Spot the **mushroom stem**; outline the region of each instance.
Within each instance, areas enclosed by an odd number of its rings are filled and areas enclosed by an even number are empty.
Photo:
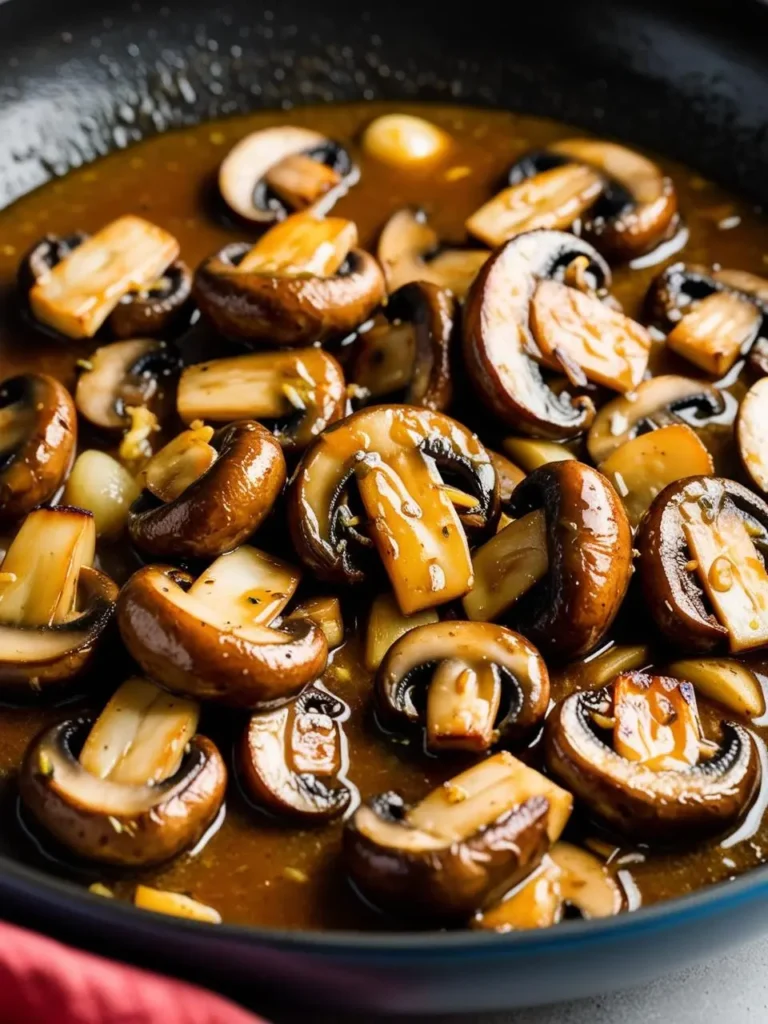
[[[326,278],[336,274],[357,244],[357,228],[353,222],[337,217],[321,218],[309,211],[295,214],[270,229],[245,255],[236,267],[236,272],[244,273],[253,272],[270,275],[291,277],[305,275],[311,275]]]
[[[164,503],[169,503],[179,498],[187,488],[200,478],[215,462],[218,454],[215,448],[209,443],[215,431],[209,426],[201,426],[181,433],[156,453],[150,460],[139,475],[139,484]]]
[[[460,658],[448,658],[439,663],[427,691],[426,727],[428,747],[433,751],[450,750],[486,751],[492,744],[494,727],[498,714],[502,693],[502,688],[497,667],[493,664],[472,665]]]

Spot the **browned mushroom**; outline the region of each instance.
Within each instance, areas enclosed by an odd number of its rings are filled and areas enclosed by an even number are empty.
[[[195,704],[169,696],[149,681],[133,679],[121,686],[95,723],[91,716],[80,716],[43,731],[29,747],[20,773],[19,786],[24,809],[56,840],[81,857],[123,867],[162,863],[200,840],[221,809],[228,775],[223,760],[211,740],[195,734],[199,710]]]
[[[357,229],[353,223],[339,218],[318,219],[310,213],[297,214],[273,228],[254,245],[237,243],[229,245],[202,263],[195,274],[194,293],[201,311],[220,332],[255,345],[309,345],[346,335],[364,322],[382,301],[385,289],[381,268],[367,252],[357,248]]]
[[[500,499],[503,506],[508,502],[515,488],[526,475],[526,471],[500,453],[489,450],[489,454],[495,470],[499,484]]]
[[[543,651],[560,659],[576,658],[595,648],[613,622],[628,588],[631,573],[632,555],[631,534],[626,514],[614,489],[602,474],[580,462],[568,460],[549,464],[533,472],[518,485],[506,510],[516,520],[540,510],[544,513],[546,525],[547,569],[545,578],[511,609],[511,623]],[[506,534],[519,525],[514,523],[495,537],[493,543],[500,543]],[[541,547],[538,543],[527,545],[535,551]]]
[[[464,919],[502,895],[534,868],[551,842],[557,841],[571,813],[572,795],[504,751],[463,772],[409,808],[395,792],[385,793],[362,805],[347,822],[344,834],[344,857],[351,878],[367,898],[387,911],[436,920]]]
[[[632,395],[618,397],[607,403],[599,411],[588,434],[587,447],[591,459],[597,464],[605,462],[614,451],[640,434],[664,426],[685,422],[690,426],[705,425],[723,414],[727,410],[723,394],[710,384],[675,375],[661,375],[642,382]]]
[[[768,645],[768,579],[763,556],[768,547],[768,504],[740,484],[713,476],[689,477],[668,486],[655,500],[642,524],[637,543],[640,551],[640,574],[648,609],[660,630],[674,646],[691,651],[705,651],[727,647],[734,653]]]
[[[346,777],[350,757],[343,723],[349,718],[350,708],[317,682],[284,707],[251,716],[241,742],[239,752],[240,777],[248,794],[257,804],[276,815],[309,823],[327,821],[347,813],[358,794]]]
[[[186,368],[181,375],[177,395],[178,413],[186,424],[199,419],[222,425],[241,419],[267,420],[275,436],[285,451],[301,450],[328,426],[344,416],[346,408],[346,386],[343,371],[332,355],[320,349],[309,348],[296,351],[247,354],[198,364]]]
[[[569,913],[576,911],[581,918],[588,920],[613,916],[624,910],[626,900],[621,886],[614,876],[597,857],[585,850],[566,842],[558,842],[543,858],[541,864],[510,893],[506,894],[500,902],[477,915],[471,924],[474,928],[503,932],[549,927],[558,923]]]
[[[722,723],[722,740],[719,746],[703,739],[691,683],[636,672],[619,676],[612,686],[599,691],[577,692],[555,706],[545,725],[545,747],[548,768],[593,814],[625,833],[643,840],[676,841],[719,833],[734,825],[750,805],[760,780],[760,760],[755,743],[748,731],[735,723]]]
[[[463,299],[477,274],[490,255],[486,250],[441,247],[437,233],[428,224],[423,212],[405,208],[392,215],[383,229],[379,239],[377,255],[384,272],[388,291],[391,295],[404,285],[417,281],[426,282],[453,292],[457,299]]]
[[[9,547],[0,566],[0,687],[16,696],[37,692],[72,679],[85,669],[114,611],[118,588],[107,576],[91,567],[95,550],[95,528],[93,516],[84,510],[61,507],[37,509],[27,516]]]
[[[768,495],[768,377],[764,377],[754,383],[742,400],[736,423],[736,434],[741,462],[748,477],[754,487],[763,493]]]
[[[290,211],[311,207],[325,213],[357,180],[359,173],[346,149],[317,132],[299,126],[277,126],[257,131],[246,136],[235,145],[221,164],[218,180],[221,195],[233,213],[244,220],[263,225],[284,219]]]
[[[126,215],[110,223],[92,236],[77,234],[64,239],[49,235],[35,246],[22,263],[19,280],[34,319],[47,328],[74,340],[93,337],[105,323],[113,335],[120,338],[160,334],[166,336],[182,319],[190,297],[191,275],[185,265],[178,260],[179,248],[177,240],[161,228],[139,217]]]
[[[498,743],[506,743],[525,737],[541,724],[549,704],[549,678],[546,665],[536,649],[521,636],[501,626],[481,622],[448,621],[421,626],[409,631],[390,648],[379,668],[375,683],[376,706],[379,719],[385,727],[397,730],[417,727],[425,731],[427,749],[435,752],[450,750],[484,751]]]
[[[765,332],[765,317],[768,312],[768,281],[742,271],[714,269],[710,271],[703,267],[676,263],[663,271],[652,284],[647,300],[650,315],[656,324],[668,332],[667,344],[674,351],[714,377],[723,377],[739,358],[744,355]]]
[[[74,460],[77,434],[77,419],[74,405],[68,391],[53,378],[40,374],[26,374],[5,380],[0,387],[0,521],[8,523],[18,520],[38,505],[48,502],[62,486]]]
[[[121,591],[116,618],[126,647],[145,672],[173,691],[195,699],[216,701],[228,706],[249,709],[270,708],[296,695],[325,669],[328,647],[322,629],[309,619],[287,619],[278,626],[276,621],[298,585],[299,575],[294,569],[254,548],[244,546],[218,558],[198,579],[167,566],[148,566],[135,573]]]
[[[75,394],[75,400],[78,412],[93,425],[104,430],[121,430],[126,428],[130,421],[126,408],[147,407],[153,410],[160,420],[166,412],[167,393],[180,366],[179,357],[163,342],[145,337],[131,340],[113,343],[99,348],[89,357],[87,366],[78,378]]]
[[[537,351],[530,329],[531,303],[541,281],[554,278],[581,256],[588,261],[586,268],[598,289],[610,284],[610,270],[601,256],[587,243],[561,232],[540,230],[522,234],[496,250],[475,279],[467,299],[464,320],[464,355],[469,375],[480,398],[501,421],[526,434],[553,439],[571,437],[589,427],[595,413],[590,398],[555,394],[545,382],[533,353]]]
[[[377,553],[388,574],[402,611],[406,614],[443,604],[466,593],[472,585],[471,564],[465,530],[478,537],[494,531],[499,512],[497,483],[490,457],[474,435],[446,415],[395,404],[364,409],[328,429],[306,452],[294,476],[288,498],[290,527],[295,549],[306,564],[325,580],[359,584],[367,575],[362,553]],[[443,474],[459,478],[469,494],[445,486]],[[462,512],[455,510],[453,500],[462,502]],[[353,511],[359,501],[361,513]]]
[[[359,335],[351,376],[355,384],[365,389],[370,397],[379,400],[397,395],[405,403],[443,412],[449,405],[452,395],[451,368],[451,349],[456,321],[456,303],[451,293],[427,282],[415,282],[403,286],[390,296],[381,321]]]
[[[204,436],[194,429],[185,433],[181,450],[172,442],[155,456],[143,472],[147,488],[129,510],[128,528],[131,539],[140,550],[157,557],[213,557],[235,547],[253,533],[269,513],[285,482],[286,472],[285,460],[279,444],[269,431],[256,422],[244,420]]]

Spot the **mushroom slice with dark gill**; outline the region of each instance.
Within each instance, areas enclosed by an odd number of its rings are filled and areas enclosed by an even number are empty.
[[[358,172],[347,150],[317,132],[299,126],[278,126],[257,131],[246,136],[235,145],[221,164],[218,176],[219,190],[228,207],[240,218],[262,226],[284,219],[289,212],[311,207],[324,213],[357,181]]]
[[[164,862],[199,841],[222,807],[227,779],[226,766],[212,741],[196,734],[199,706],[166,693],[149,680],[133,678],[120,687],[97,719],[84,715],[60,723],[40,734],[29,747],[20,772],[19,785],[23,807],[51,836],[78,856],[113,865],[136,867]]]
[[[136,332],[146,336],[155,329],[164,332],[170,321],[179,311],[172,300],[182,280],[188,282],[188,270],[176,262],[180,246],[175,238],[163,229],[139,217],[126,215],[110,223],[94,235],[82,238],[77,245],[55,245],[56,239],[46,239],[47,253],[42,255],[37,248],[27,259],[28,273],[22,272],[21,278],[33,277],[29,292],[29,307],[34,318],[46,327],[74,340],[92,338],[106,321],[113,316],[123,301],[126,305],[117,318],[118,326],[133,316],[144,325]],[[161,280],[173,264],[176,277],[168,278],[169,285]],[[140,305],[141,311],[129,311],[128,307],[135,301]],[[168,308],[166,317],[159,308],[164,301]],[[181,306],[190,295],[187,288]]]
[[[625,909],[626,901],[621,885],[603,862],[590,852],[566,842],[556,843],[534,871],[498,903],[477,915],[471,923],[477,929],[504,932],[550,927],[575,914],[584,919],[589,920],[613,916]]]
[[[653,502],[641,526],[638,538],[640,576],[647,607],[659,629],[674,647],[690,652],[728,648],[735,653],[768,646],[768,576],[765,565],[765,553],[768,549],[768,503],[735,481],[706,476],[689,477],[668,486]]]
[[[204,261],[195,273],[194,293],[202,314],[222,333],[254,345],[311,345],[349,334],[368,318],[384,297],[385,287],[381,270],[371,255],[357,247],[357,229],[353,222],[337,217],[322,219],[309,212],[295,214],[270,230],[253,246],[245,242],[229,245]]]
[[[142,473],[143,493],[131,507],[128,516],[128,529],[132,541],[141,551],[156,557],[214,557],[234,548],[253,533],[268,515],[285,482],[286,464],[280,445],[270,432],[255,421],[241,420],[215,432],[209,427],[198,427],[185,431],[154,456]]]
[[[178,413],[185,423],[201,420],[224,425],[238,419],[267,420],[275,436],[285,451],[301,450],[328,426],[344,416],[346,407],[346,386],[343,371],[334,357],[321,349],[309,348],[296,351],[254,353],[197,364],[186,368],[181,375],[177,395]]]
[[[453,391],[451,377],[451,348],[456,322],[456,301],[450,292],[427,282],[415,282],[403,286],[390,296],[380,320],[358,337],[351,375],[355,385],[365,388],[370,397],[378,400],[395,397],[408,404],[443,412],[449,406]]]
[[[388,911],[435,921],[464,920],[502,895],[535,868],[550,844],[558,839],[571,813],[572,795],[505,751],[485,760],[439,787],[417,804],[408,807],[396,792],[384,793],[363,804],[347,822],[344,834],[344,858],[351,878],[366,898]]]
[[[89,357],[87,367],[79,376],[75,393],[75,402],[79,413],[94,426],[106,430],[123,430],[131,423],[127,408],[147,407],[156,413],[158,419],[164,419],[167,391],[180,367],[179,357],[163,342],[147,338],[136,338],[100,347]]]
[[[303,561],[323,579],[346,584],[363,582],[374,550],[386,569],[402,612],[406,614],[441,605],[468,592],[473,582],[467,535],[481,537],[494,531],[499,512],[497,481],[490,457],[474,435],[446,415],[408,406],[386,405],[363,409],[325,431],[307,450],[292,480],[288,498],[289,520],[294,546]],[[461,482],[461,492],[448,484],[454,478]]]
[[[567,161],[584,164],[601,173],[609,181],[603,192],[584,219],[583,231],[606,255],[627,261],[648,252],[673,235],[679,226],[678,203],[673,181],[657,164],[637,152],[616,143],[580,138],[557,141],[545,151]]]
[[[766,331],[765,318],[768,311],[768,281],[742,271],[713,269],[677,263],[666,268],[653,282],[646,301],[650,316],[657,325],[668,333],[667,344],[669,348],[713,377],[723,377]]]
[[[518,485],[505,511],[516,521],[492,540],[503,549],[505,534],[512,530],[517,541],[504,554],[514,579],[494,582],[506,599],[514,595],[509,622],[546,654],[564,660],[583,656],[595,648],[608,631],[626,594],[632,570],[631,531],[620,499],[607,479],[596,470],[572,459],[546,465],[530,474]],[[504,603],[488,584],[493,582],[493,566],[481,570],[490,577],[478,582],[487,595],[485,613],[471,598],[468,607],[476,617],[499,612]],[[541,522],[528,519],[523,531],[524,518],[540,510],[545,516],[547,574],[526,594],[528,580],[540,573],[545,562],[540,552]],[[519,561],[516,551],[529,553]]]
[[[21,518],[38,505],[48,502],[62,486],[74,460],[77,435],[77,419],[75,407],[67,390],[53,378],[43,374],[26,374],[5,380],[0,387],[0,522],[11,523]]]
[[[541,282],[563,276],[568,266],[581,257],[582,276],[587,274],[598,291],[610,284],[610,270],[600,255],[585,242],[561,232],[540,230],[522,234],[495,251],[474,281],[466,302],[464,318],[464,355],[470,378],[480,398],[498,419],[527,435],[558,440],[574,436],[589,427],[594,417],[594,406],[587,396],[556,395],[544,379],[535,356],[540,356],[530,328],[531,304]]]
[[[377,255],[384,272],[388,293],[393,294],[404,285],[418,281],[427,282],[439,288],[449,289],[460,301],[465,297],[470,286],[491,253],[485,250],[454,248],[441,246],[438,235],[429,225],[423,212],[405,208],[392,215],[383,229],[379,239]]]
[[[745,814],[761,780],[758,749],[748,730],[737,724],[724,721],[719,745],[702,736],[692,684],[674,679],[635,672],[620,675],[612,685],[602,690],[575,693],[556,705],[545,724],[545,754],[548,768],[592,814],[623,833],[643,841],[677,842],[725,832]]]
[[[260,806],[278,816],[308,823],[327,821],[338,817],[349,810],[358,793],[346,778],[350,757],[343,723],[349,718],[350,710],[346,704],[329,692],[320,683],[316,683],[283,707],[251,716],[239,746],[240,778],[248,795]]]
[[[27,695],[70,680],[85,669],[114,610],[118,589],[109,577],[92,568],[95,550],[95,526],[93,516],[83,510],[61,506],[50,509],[37,509],[27,516],[7,551],[0,568],[0,686],[15,696]]]
[[[295,696],[324,671],[329,647],[322,629],[309,618],[275,621],[288,604],[299,583],[299,573],[287,564],[252,547],[243,546],[216,559],[197,579],[167,566],[147,566],[135,573],[121,590],[116,617],[125,646],[146,673],[171,690],[193,699],[214,701],[232,707],[247,709],[268,709]]]
[[[549,677],[545,663],[535,648],[521,636],[503,627],[488,623],[461,621],[448,621],[421,626],[409,631],[390,648],[379,668],[375,683],[376,706],[379,719],[386,728],[400,730],[417,727],[424,728],[427,748],[432,752],[459,750],[482,752],[497,744],[525,738],[542,723],[549,701]]]
[[[727,410],[722,392],[708,383],[674,375],[662,375],[642,382],[632,394],[615,398],[604,405],[598,412],[588,434],[587,447],[591,459],[598,465],[606,461],[615,450],[639,435],[661,427],[684,422],[693,428],[704,426]]]
[[[743,467],[754,487],[764,494],[768,494],[768,377],[764,377],[754,383],[742,400],[736,423],[736,437],[739,448],[739,453]]]

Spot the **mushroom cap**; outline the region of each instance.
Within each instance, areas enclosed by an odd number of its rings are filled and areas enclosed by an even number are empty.
[[[132,542],[142,551],[156,557],[214,557],[237,546],[258,528],[269,513],[285,482],[286,472],[285,460],[278,441],[260,423],[245,420],[234,423],[216,432],[210,442],[220,454],[207,471],[185,489],[177,499],[163,504],[145,491],[129,509],[128,528]]]
[[[87,715],[59,723],[41,732],[29,746],[20,771],[19,786],[23,807],[57,840],[80,857],[121,866],[141,866],[164,862],[198,841],[216,817],[223,802],[227,779],[226,767],[215,745],[205,737],[195,735],[178,771],[172,777],[152,785],[123,785],[91,774],[78,762],[77,753],[94,721]]]
[[[608,630],[618,612],[628,588],[632,570],[632,537],[625,509],[610,482],[598,471],[578,461],[569,460],[547,464],[529,474],[516,488],[506,510],[515,519],[542,507],[546,514],[549,569],[547,575],[513,611],[513,621],[517,628],[544,652],[560,659],[576,658],[592,651]]]
[[[75,406],[67,390],[54,378],[41,374],[26,374],[5,380],[0,388],[0,521],[8,523],[20,519],[37,506],[50,500],[63,483],[74,461],[77,432],[77,420]]]
[[[403,401],[407,404],[438,411],[445,411],[450,404],[453,392],[451,377],[451,349],[457,322],[457,303],[449,291],[427,282],[414,282],[403,286],[391,295],[385,308],[385,314],[390,321],[412,322],[414,326],[416,349],[412,376]]]
[[[574,236],[558,231],[536,230],[521,234],[497,249],[485,264],[472,285],[465,305],[463,348],[468,373],[478,396],[502,422],[527,435],[556,440],[572,437],[589,427],[594,417],[594,406],[587,396],[572,397],[565,393],[556,395],[545,382],[538,364],[530,353],[537,351],[529,325],[529,307],[538,283],[546,279],[557,279],[578,256],[587,257],[589,271],[599,288],[607,287],[612,279],[608,265],[593,247]]]
[[[149,676],[171,690],[195,699],[213,701],[232,707],[250,709],[273,707],[297,695],[310,682],[320,676],[326,666],[328,647],[321,628],[307,619],[286,621],[278,630],[257,624],[241,629],[228,629],[211,620],[206,608],[185,592],[192,583],[192,577],[168,566],[151,565],[138,570],[123,587],[118,601],[117,620],[122,638],[129,652]]]
[[[108,317],[107,325],[112,335],[117,339],[128,339],[145,336],[168,338],[189,324],[191,311],[192,271],[182,260],[175,260],[167,269],[158,282],[148,289],[127,294]]]
[[[752,302],[764,316],[768,316],[768,280],[747,272],[728,269],[710,269],[702,265],[677,262],[665,268],[653,281],[646,297],[646,306],[649,317],[665,329],[671,329],[681,318],[691,304],[702,300],[715,293],[722,292],[735,294]]]
[[[248,243],[235,243],[227,246],[203,262],[195,273],[194,293],[201,311],[220,332],[253,345],[288,346],[310,345],[346,335],[363,323],[385,297],[384,277],[376,260],[362,249],[352,249],[342,269],[328,277],[309,274],[293,276],[238,270],[238,264],[251,247]]]

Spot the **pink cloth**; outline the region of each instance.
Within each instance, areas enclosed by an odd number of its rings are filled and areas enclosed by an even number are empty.
[[[265,1024],[261,1020],[223,998],[189,984],[75,950],[52,940],[16,927],[0,923],[0,1024]]]

